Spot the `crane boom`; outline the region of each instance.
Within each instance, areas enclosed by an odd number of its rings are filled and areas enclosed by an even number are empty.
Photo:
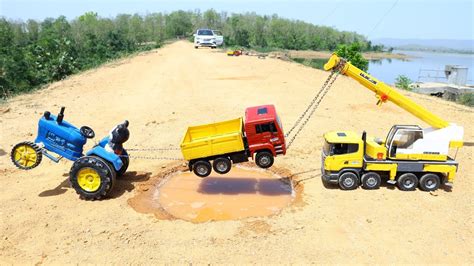
[[[334,53],[324,67],[325,70],[332,70],[330,69],[338,68],[341,74],[344,74],[354,79],[370,90],[376,93],[376,96],[379,100],[378,104],[381,104],[389,100],[403,109],[417,117],[431,126],[431,127],[439,129],[444,128],[449,126],[449,123],[403,95],[383,82],[378,80],[367,73],[354,66],[350,63],[339,57]]]

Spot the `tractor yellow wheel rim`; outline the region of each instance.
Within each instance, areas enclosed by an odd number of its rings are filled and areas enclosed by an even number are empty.
[[[85,191],[90,192],[94,192],[98,190],[100,186],[101,182],[101,179],[99,174],[96,170],[87,167],[82,169],[78,171],[77,176],[77,180],[80,187]]]
[[[36,152],[34,148],[28,145],[19,145],[14,151],[14,160],[20,165],[25,168],[33,166],[36,162],[37,160],[37,156]]]

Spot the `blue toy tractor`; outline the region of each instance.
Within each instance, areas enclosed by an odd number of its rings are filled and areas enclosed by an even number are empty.
[[[110,135],[104,138],[96,145],[84,155],[83,152],[83,147],[88,138],[95,138],[95,133],[90,127],[84,126],[79,129],[64,120],[64,107],[62,107],[60,113],[56,116],[46,111],[39,121],[37,139],[33,142],[22,142],[14,146],[11,153],[11,158],[14,165],[23,170],[29,170],[34,168],[40,164],[42,159],[43,155],[57,163],[63,158],[69,159],[74,162],[69,174],[69,178],[71,185],[81,197],[86,200],[95,200],[103,198],[109,195],[113,188],[117,176],[123,175],[127,170],[129,163],[129,157],[122,144],[129,139],[128,121],[118,125],[110,132]],[[51,153],[59,154],[59,158],[51,154]]]

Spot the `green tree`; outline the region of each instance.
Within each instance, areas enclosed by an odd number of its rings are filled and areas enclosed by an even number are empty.
[[[413,81],[406,76],[404,75],[400,75],[396,78],[395,82],[395,86],[398,88],[410,91],[413,89],[410,86],[410,85],[412,82]]]
[[[339,56],[349,61],[355,66],[364,71],[367,71],[369,62],[362,56],[361,52],[361,48],[359,43],[353,43],[350,45],[339,45],[335,53]]]

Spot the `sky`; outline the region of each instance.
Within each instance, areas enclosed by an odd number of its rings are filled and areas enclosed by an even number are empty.
[[[262,0],[258,1],[238,0],[206,0],[202,1],[180,0],[47,0],[0,0],[0,15],[9,19],[35,19],[39,20],[49,17],[56,17],[63,15],[69,19],[73,19],[88,11],[93,11],[104,17],[112,17],[121,13],[133,13],[144,14],[156,12],[169,12],[177,10],[194,10],[198,9],[202,11],[212,8],[218,11],[225,11],[229,13],[255,12],[262,15],[269,15],[276,14],[282,17],[301,20],[315,24],[330,26],[339,30],[354,31],[364,35],[370,39],[387,38],[416,39],[453,39],[474,40],[474,1],[470,0],[365,0],[358,1],[354,0]]]

